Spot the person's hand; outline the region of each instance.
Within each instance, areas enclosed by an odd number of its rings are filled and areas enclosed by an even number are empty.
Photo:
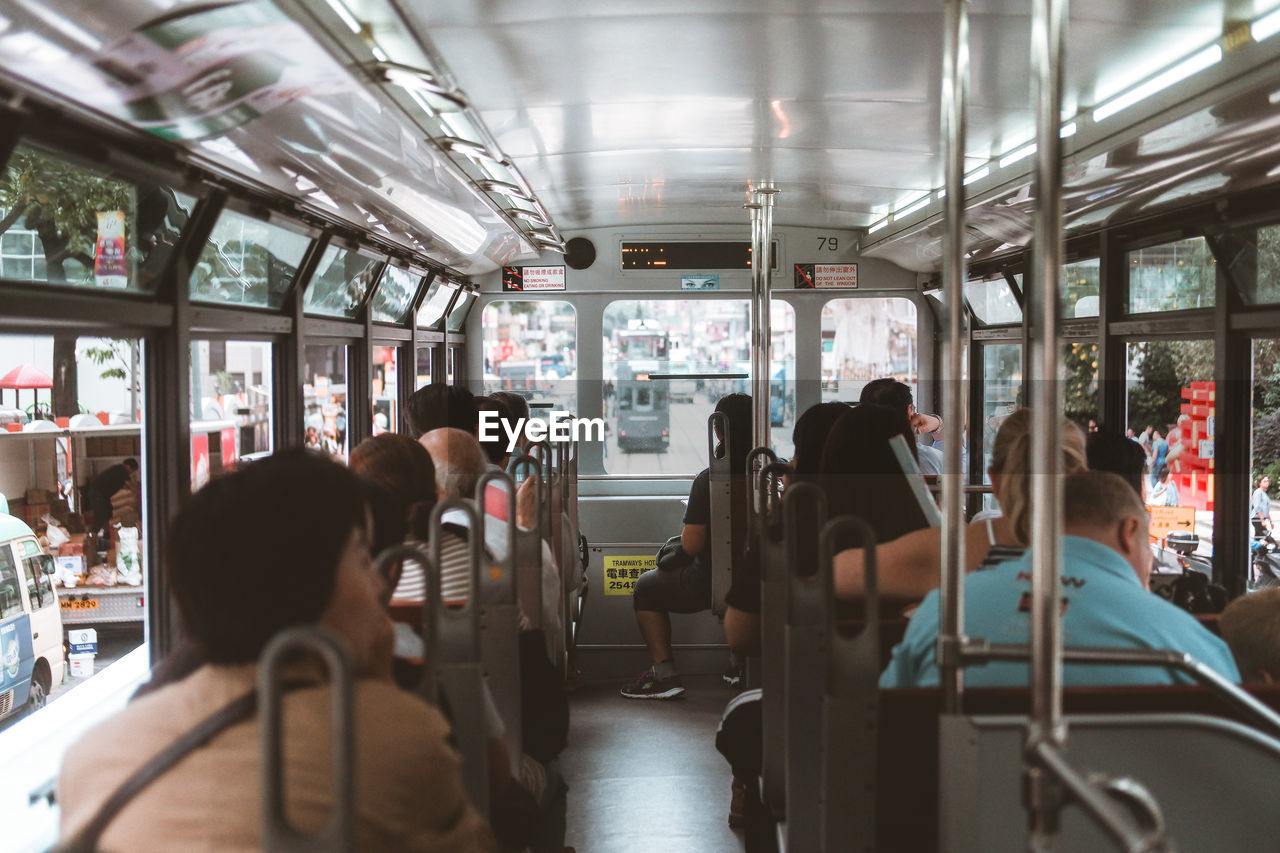
[[[517,497],[516,502],[517,506],[516,515],[517,525],[526,530],[532,529],[537,525],[538,507],[536,501],[537,493],[535,477],[529,477],[521,483],[517,490]]]
[[[914,433],[919,434],[925,434],[935,432],[941,428],[942,424],[941,419],[936,416],[913,411],[909,418],[910,425]]]

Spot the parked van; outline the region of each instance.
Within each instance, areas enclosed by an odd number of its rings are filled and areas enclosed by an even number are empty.
[[[41,547],[33,531],[22,521],[8,514],[8,502],[0,494],[0,719],[43,706],[54,685],[61,683],[63,672],[62,642],[63,636],[60,609],[53,583],[55,562]]]

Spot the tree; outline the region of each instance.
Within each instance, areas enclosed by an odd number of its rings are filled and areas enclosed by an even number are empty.
[[[1130,365],[1136,367],[1139,382],[1129,388],[1128,424],[1138,433],[1148,426],[1154,426],[1162,432],[1176,422],[1181,410],[1181,392],[1191,381],[1212,379],[1213,375],[1213,345],[1211,341],[1149,341],[1132,345],[1129,351]]]
[[[14,152],[0,181],[0,235],[16,225],[35,232],[40,241],[45,263],[45,277],[48,282],[82,284],[92,281],[97,230],[97,212],[126,210],[127,221],[133,221],[133,190],[128,184],[96,175],[28,148],[20,147]],[[52,408],[54,416],[70,416],[78,413],[76,339],[75,335],[59,334],[54,336]]]
[[[85,349],[84,354],[93,364],[104,368],[99,375],[102,379],[117,379],[125,382],[130,394],[131,409],[130,414],[135,419],[138,415],[140,388],[140,357],[138,341],[131,339],[109,339],[104,346],[92,346]]]
[[[1096,420],[1098,416],[1097,379],[1097,344],[1073,342],[1066,345],[1064,359],[1066,374],[1064,392],[1064,413],[1069,418],[1084,427],[1091,419]]]

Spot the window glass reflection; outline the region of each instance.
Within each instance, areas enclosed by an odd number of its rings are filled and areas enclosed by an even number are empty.
[[[421,280],[421,275],[398,267],[388,266],[375,292],[372,303],[373,321],[399,324],[404,321]]]
[[[190,299],[198,301],[275,308],[281,306],[311,240],[288,229],[252,218],[231,210],[223,210],[190,277]]]
[[[382,264],[380,260],[359,251],[352,250],[336,245],[330,245],[324,252],[315,276],[307,287],[304,305],[307,313],[352,319],[356,317],[365,296],[378,277]]]
[[[1139,313],[1212,307],[1215,303],[1215,284],[1216,262],[1204,237],[1188,239],[1129,252],[1129,312]]]

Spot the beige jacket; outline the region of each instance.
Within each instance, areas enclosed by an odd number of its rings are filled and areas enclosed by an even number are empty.
[[[494,847],[486,825],[467,800],[461,786],[458,756],[447,743],[448,725],[439,711],[390,683],[362,680],[356,684],[356,849],[370,851],[488,851]],[[100,843],[103,851],[258,851],[260,847],[260,769],[257,719],[231,728],[175,766],[132,801],[109,825]],[[256,666],[205,666],[184,680],[141,698],[88,732],[67,752],[58,783],[62,835],[68,839],[134,770],[204,718],[248,691],[254,683]],[[329,819],[329,696],[324,686],[294,690],[284,698],[286,810],[295,828],[311,834],[322,830]]]

